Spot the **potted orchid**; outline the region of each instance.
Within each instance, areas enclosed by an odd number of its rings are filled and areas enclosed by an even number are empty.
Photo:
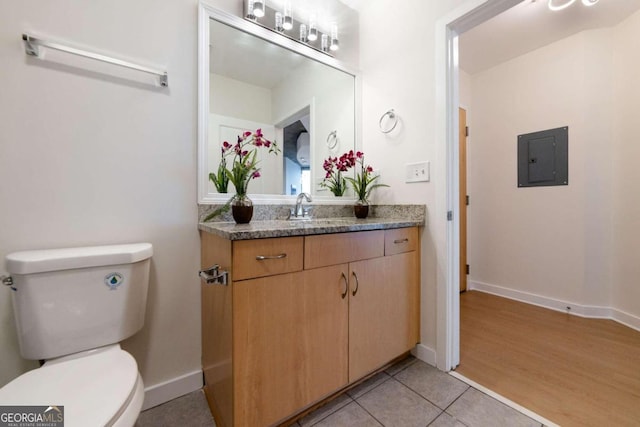
[[[258,149],[268,149],[268,153],[273,153],[277,155],[280,151],[276,143],[265,138],[260,128],[253,132],[247,131],[238,137],[236,144],[224,141],[221,148],[222,157],[217,174],[210,173],[209,177],[220,192],[226,192],[226,187],[230,181],[234,185],[236,193],[226,204],[209,215],[203,221],[208,221],[231,208],[233,217],[236,223],[248,223],[251,219],[253,212],[253,204],[247,193],[249,182],[260,177],[259,160],[257,159]],[[227,168],[227,157],[233,157],[231,170]]]
[[[354,213],[357,218],[367,218],[369,210],[369,197],[373,189],[380,187],[389,187],[385,184],[375,183],[379,179],[379,175],[375,174],[371,165],[365,164],[364,157],[364,153],[359,151],[354,154],[352,150],[347,153],[346,160],[357,168],[355,178],[349,177],[345,177],[353,187],[357,200],[354,206]]]

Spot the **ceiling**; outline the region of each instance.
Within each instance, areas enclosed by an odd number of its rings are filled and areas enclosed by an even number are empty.
[[[217,21],[210,19],[210,72],[265,88],[272,89],[289,76],[298,66],[309,60],[300,55]]]
[[[461,69],[470,74],[474,74],[521,55],[585,30],[614,26],[640,9],[640,0],[601,0],[592,7],[583,6],[579,0],[566,9],[555,12],[548,9],[546,0],[526,0],[512,8],[461,35],[459,39],[459,64]]]

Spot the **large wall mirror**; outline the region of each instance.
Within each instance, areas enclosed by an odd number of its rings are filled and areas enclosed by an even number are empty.
[[[221,157],[221,145],[224,140],[234,143],[238,135],[246,130],[254,131],[260,127],[266,137],[276,141],[282,152],[277,156],[264,154],[260,161],[261,177],[252,181],[249,186],[250,197],[257,203],[288,203],[303,191],[312,194],[315,201],[322,203],[343,203],[351,199],[347,196],[337,199],[327,190],[319,186],[325,174],[322,167],[324,159],[356,148],[356,73],[349,71],[337,60],[253,23],[201,3],[199,29],[199,129],[198,190],[200,203],[225,203],[234,191],[230,183],[229,194],[218,194],[207,174],[216,171]]]

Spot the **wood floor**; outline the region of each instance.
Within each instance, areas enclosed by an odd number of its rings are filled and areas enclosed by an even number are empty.
[[[476,291],[467,291],[460,296],[461,319],[460,365],[455,371],[474,381],[562,426],[640,426],[640,333],[611,320],[586,319],[502,298]]]

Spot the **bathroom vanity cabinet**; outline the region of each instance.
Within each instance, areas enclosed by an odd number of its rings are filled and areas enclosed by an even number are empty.
[[[415,346],[419,338],[419,236],[418,227],[246,240],[229,240],[211,233],[202,232],[202,268],[216,264],[230,273],[227,286],[202,283],[202,303],[203,365],[207,399],[219,426],[266,426],[280,423],[375,371]]]

